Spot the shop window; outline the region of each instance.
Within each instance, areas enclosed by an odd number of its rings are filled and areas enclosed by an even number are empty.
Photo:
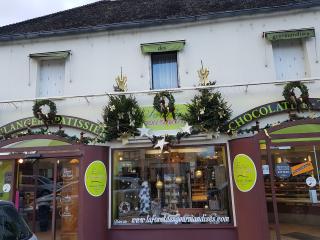
[[[306,60],[304,51],[303,47],[303,43],[301,39],[291,39],[287,40],[283,40],[275,41],[272,43],[276,76],[277,80],[301,79],[308,77],[309,74],[307,70],[306,64]]]
[[[152,88],[154,89],[158,89],[177,88],[178,86],[178,81],[177,60],[177,52],[166,52],[162,53],[153,53],[151,54],[152,66]]]
[[[200,147],[188,147],[171,149],[170,152],[161,153],[160,150],[151,149],[113,150],[112,204],[112,219],[114,225],[155,224],[228,224],[232,222],[231,215],[227,169],[225,146],[202,146]]]
[[[59,96],[63,95],[64,90],[65,74],[65,59],[56,59],[52,60],[41,60],[39,63],[39,71],[37,91],[37,97],[46,97]]]

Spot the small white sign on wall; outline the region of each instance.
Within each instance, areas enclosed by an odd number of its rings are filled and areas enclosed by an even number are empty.
[[[10,192],[11,188],[11,185],[9,184],[4,184],[2,189],[4,193],[6,193]]]
[[[270,173],[269,169],[269,165],[262,165],[263,175],[269,175]]]
[[[311,176],[306,179],[306,184],[310,187],[315,187],[317,183],[315,178]]]

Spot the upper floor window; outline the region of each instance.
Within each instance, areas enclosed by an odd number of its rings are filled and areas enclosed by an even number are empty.
[[[271,41],[273,50],[274,63],[276,74],[277,80],[285,80],[300,79],[304,78],[309,77],[310,73],[309,70],[305,44],[305,40],[311,37],[315,37],[315,32],[313,28],[308,29],[302,29],[285,31],[273,32],[269,32],[263,33],[267,40]]]
[[[177,57],[177,52],[165,52],[163,53],[152,53],[151,57],[152,65],[152,88],[155,89],[178,88],[178,78]]]
[[[299,39],[293,39],[289,40],[281,40],[272,42],[274,61],[277,81],[278,80],[301,79],[309,76],[306,60],[305,53],[303,47],[302,41]]]
[[[175,88],[179,87],[178,80],[178,69],[177,56],[178,52],[184,48],[185,43],[184,39],[179,41],[161,42],[155,43],[151,43],[141,44],[141,49],[143,53],[151,55],[151,66],[152,76],[151,89],[158,89]]]
[[[65,76],[65,59],[57,59],[53,60],[43,60],[39,62],[39,74],[37,88],[37,97],[46,97],[59,96],[63,95],[64,90]]]
[[[36,61],[33,61],[37,67],[36,76],[36,97],[49,97],[62,96],[64,93],[65,80],[66,72],[66,64],[67,60],[70,55],[70,51],[60,51],[56,52],[51,52],[30,54],[29,57]]]

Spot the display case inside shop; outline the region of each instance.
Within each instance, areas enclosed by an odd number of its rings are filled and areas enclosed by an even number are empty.
[[[188,147],[171,149],[170,152],[163,152],[153,149],[139,149],[117,150],[113,152],[112,200],[112,213],[114,225],[142,224],[227,224],[231,223],[231,212],[229,200],[229,187],[227,175],[227,167],[225,150],[224,146],[212,146]]]

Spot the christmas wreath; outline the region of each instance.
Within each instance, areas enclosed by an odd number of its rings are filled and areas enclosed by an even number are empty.
[[[173,96],[170,92],[164,91],[156,94],[154,98],[153,105],[154,109],[159,112],[166,122],[167,122],[168,116],[170,112],[171,114],[173,119],[175,120],[175,100]]]
[[[43,122],[46,126],[48,129],[48,125],[56,122],[57,110],[56,106],[54,102],[50,100],[36,100],[35,104],[33,106],[33,113],[34,117],[38,119],[43,121]],[[48,111],[44,111],[44,108],[49,108]]]
[[[193,131],[196,132],[215,132],[213,133],[226,132],[228,128],[226,123],[229,121],[231,115],[231,111],[227,103],[223,98],[220,92],[215,91],[207,89],[199,90],[200,94],[197,95],[192,99],[190,104],[187,104],[187,112],[180,117],[189,124],[193,126]]]
[[[299,113],[302,109],[306,108],[310,109],[311,108],[311,104],[309,100],[309,94],[308,89],[306,85],[299,81],[295,82],[291,82],[286,84],[283,91],[283,96],[287,102],[291,105],[292,108],[296,108]],[[296,89],[297,88],[299,89],[301,93],[300,97],[297,97],[294,90]]]
[[[103,117],[106,128],[106,140],[108,141],[122,137],[131,135],[135,135],[137,132],[137,128],[141,126],[144,120],[144,115],[143,111],[139,106],[135,98],[131,96],[127,97],[124,95],[119,96],[110,96],[110,100],[108,104],[104,109],[103,113]]]

